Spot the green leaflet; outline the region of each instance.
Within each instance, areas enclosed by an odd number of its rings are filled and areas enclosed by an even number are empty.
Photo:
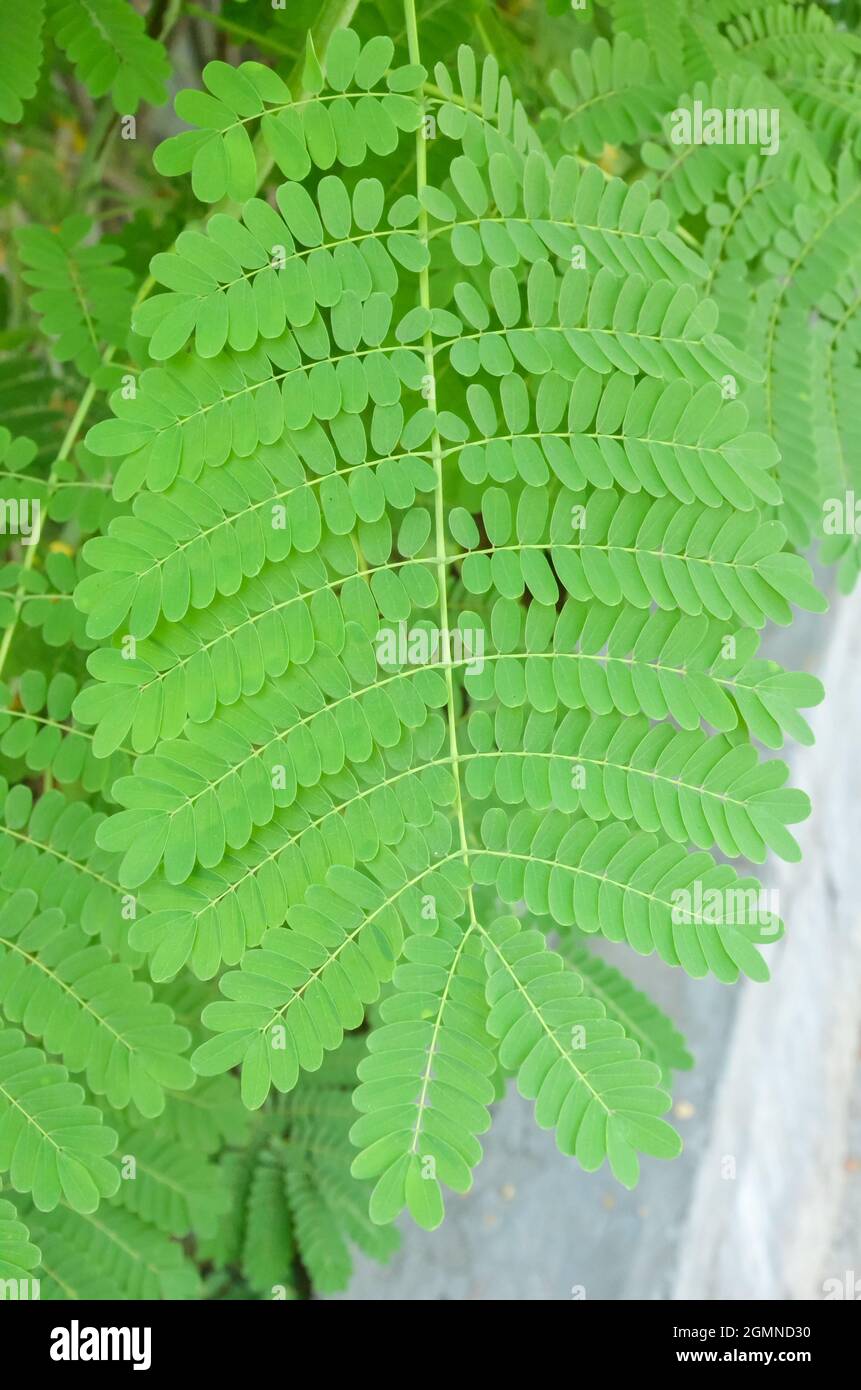
[[[551,90],[565,113],[560,133],[567,149],[581,147],[591,156],[599,155],[606,144],[633,144],[654,126],[666,109],[667,89],[661,85],[651,68],[657,59],[643,40],[632,39],[623,31],[612,48],[604,38],[597,38],[588,54],[582,49],[573,49],[569,74],[554,72],[550,79]]]
[[[670,1096],[658,1089],[660,1069],[640,1057],[638,1049],[619,1024],[605,1018],[598,1000],[583,997],[581,980],[574,974],[564,971],[561,957],[547,950],[543,935],[539,931],[523,932],[515,918],[501,918],[490,929],[487,943],[489,1031],[500,1040],[500,1065],[515,1073],[521,1093],[536,1103],[536,1122],[543,1128],[555,1128],[559,1150],[576,1156],[581,1166],[591,1172],[607,1159],[616,1178],[629,1188],[636,1185],[639,1170],[638,1151],[669,1159],[681,1151],[681,1142],[675,1131],[659,1116],[671,1106]]]
[[[487,1107],[495,1096],[492,1076],[496,1065],[487,1028],[482,953],[477,933],[458,930],[448,923],[434,935],[409,937],[394,978],[395,990],[381,1005],[381,1022],[369,1039],[369,1056],[358,1065],[361,1084],[353,1099],[362,1116],[352,1129],[352,1141],[363,1150],[351,1168],[355,1176],[376,1178],[369,1211],[376,1221],[391,1221],[406,1204],[419,1225],[433,1229],[443,1218],[440,1182],[461,1193],[471,1186],[471,1170],[483,1154],[477,1136],[491,1125]]]
[[[501,710],[495,726],[479,712],[470,723],[470,741],[475,752],[465,752],[467,786],[477,801],[486,799],[494,789],[500,801],[540,809],[550,807],[566,815],[582,810],[596,823],[614,817],[681,843],[691,842],[703,849],[715,846],[728,856],[763,862],[769,848],[787,860],[796,860],[800,854],[786,826],[809,815],[809,801],[803,792],[784,788],[789,769],[777,759],[760,762],[751,744],[694,730],[675,732],[669,724],[651,725],[644,716],[592,715],[585,711],[571,711],[560,721],[520,711],[513,715]]]
[[[114,1205],[103,1204],[96,1218],[64,1209],[52,1214],[50,1225],[36,1213],[25,1213],[38,1240],[43,1262],[38,1274],[42,1284],[41,1297],[54,1300],[83,1299],[136,1301],[163,1299],[193,1299],[199,1296],[200,1285],[196,1268],[180,1245]]]
[[[31,1194],[39,1211],[51,1211],[63,1199],[77,1211],[94,1212],[100,1199],[117,1190],[118,1172],[107,1156],[116,1148],[117,1134],[102,1123],[102,1113],[86,1103],[83,1088],[69,1081],[64,1067],[48,1061],[40,1050],[26,1046],[22,1032],[5,1028],[0,1035],[0,1171],[7,1173],[13,1190]]]
[[[742,973],[760,981],[768,978],[768,970],[756,946],[772,944],[782,936],[782,923],[772,913],[755,878],[740,878],[729,865],[716,864],[708,852],[692,855],[649,834],[634,834],[622,823],[612,822],[600,828],[587,818],[573,823],[553,812],[543,815],[523,809],[510,821],[498,807],[483,818],[481,830],[485,850],[477,853],[474,871],[478,881],[494,886],[500,898],[514,904],[524,899],[531,912],[586,933],[600,932],[610,940],[626,942],[641,954],[658,953],[665,962],[699,978],[711,972],[725,983],[734,983]]]
[[[334,35],[326,56],[326,78],[331,94],[323,94],[324,77],[311,48],[312,64],[306,66],[303,84],[306,95],[295,101],[287,84],[272,70],[257,62],[244,62],[235,69],[220,61],[207,64],[202,75],[208,91],[185,90],[176,98],[177,115],[198,129],[165,140],[156,153],[157,172],[170,177],[190,172],[194,195],[204,203],[214,203],[226,195],[240,202],[250,197],[256,189],[255,157],[248,125],[257,121],[267,152],[287,179],[302,180],[314,166],[327,171],[336,161],[347,167],[361,166],[368,153],[385,156],[395,151],[402,131],[414,131],[420,117],[416,100],[402,92],[398,69],[389,69],[395,47],[387,37],[378,36],[362,47],[352,31],[341,30]]]
[[[55,788],[41,797],[34,806],[31,789],[22,782],[10,790],[0,782],[3,822],[0,826],[0,860],[3,891],[34,890],[42,909],[59,909],[68,923],[81,927],[87,937],[98,937],[112,953],[135,965],[140,959],[127,948],[126,923],[136,911],[134,901],[123,900],[117,884],[115,860],[96,847],[95,836],[104,814],[92,811],[83,801],[71,801]]]
[[[128,966],[113,962],[104,946],[89,943],[82,930],[67,925],[58,909],[36,915],[37,895],[21,889],[0,907],[0,1006],[10,1022],[23,1022],[29,1035],[42,1040],[51,1052],[60,1055],[72,1073],[85,1071],[89,1088],[119,1109],[133,1100],[141,1112],[152,1117],[164,1107],[164,1088],[179,1089],[191,1087],[194,1079],[186,1060],[179,1055],[190,1041],[187,1031],[176,1026],[169,1006],[153,1001],[150,987],[134,979]]]
[[[82,373],[98,373],[102,347],[105,341],[118,345],[126,331],[132,298],[130,273],[115,264],[122,256],[121,249],[105,241],[90,245],[85,242],[93,227],[90,219],[81,214],[68,217],[56,230],[34,225],[18,229],[15,240],[24,266],[22,274],[25,283],[36,291],[30,296],[33,309],[41,315],[43,332],[56,339],[53,350],[58,362],[72,360]]]
[[[61,786],[80,783],[87,792],[108,791],[126,763],[122,754],[116,754],[106,759],[98,758],[93,751],[93,736],[77,729],[70,717],[73,702],[78,692],[76,681],[68,672],[59,672],[48,680],[40,670],[22,672],[16,693],[4,686],[0,690],[0,754],[11,760],[21,760],[30,772],[41,773],[49,772]]]
[[[42,33],[45,15],[44,0],[35,0],[26,7],[5,7],[0,22],[0,51],[5,56],[0,75],[0,119],[7,122],[20,122],[23,112],[23,102],[34,96],[42,59]]]
[[[159,106],[165,99],[165,85],[170,69],[164,47],[146,33],[143,18],[121,0],[48,0],[50,25],[55,41],[75,66],[78,76],[95,98],[110,92],[115,110],[121,114],[135,112],[141,100]]]
[[[38,1276],[34,1273],[38,1268],[40,1257],[40,1250],[30,1242],[28,1229],[18,1218],[17,1210],[11,1202],[5,1199],[0,1199],[0,1278],[14,1280],[24,1280]]]
[[[174,1142],[148,1130],[124,1134],[119,1143],[124,1155],[125,1174],[117,1190],[117,1203],[146,1223],[169,1235],[183,1237],[197,1229],[203,1237],[211,1235],[228,1205],[228,1196],[216,1165],[200,1154],[184,1149]]]

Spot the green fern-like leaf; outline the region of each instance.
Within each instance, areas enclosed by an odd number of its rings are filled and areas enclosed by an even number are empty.
[[[254,1171],[248,1196],[247,1221],[241,1260],[242,1273],[252,1289],[271,1296],[272,1290],[277,1286],[291,1286],[295,1253],[293,1233],[283,1171],[278,1161],[268,1155]]]
[[[355,1248],[385,1261],[401,1211],[429,1230],[443,1219],[447,1191],[468,1191],[497,1099],[514,1083],[564,1153],[633,1187],[643,1163],[677,1154],[668,1086],[690,1058],[676,1026],[591,946],[595,937],[701,979],[765,981],[784,926],[743,864],[797,858],[808,798],[790,785],[788,744],[813,741],[804,713],[823,698],[820,682],[761,655],[762,629],[826,607],[804,554],[814,543],[844,589],[856,580],[860,46],[844,5],[609,0],[574,20],[561,3],[526,8],[368,0],[346,29],[347,6],[297,4],[284,16],[198,6],[135,7],[122,0],[39,0],[0,22],[0,120],[26,119],[2,184],[15,240],[0,294],[0,486],[6,543],[0,581],[0,1010],[0,1158],[16,1200],[0,1207],[0,1260],[56,1298],[297,1298],[347,1287]],[[698,105],[769,115],[770,139],[678,139]],[[203,52],[220,54],[174,102],[180,128],[161,112],[170,70]],[[43,31],[60,70],[39,83]]]
[[[404,960],[395,971],[395,991],[381,1005],[382,1027],[375,1028],[369,1041],[369,1055],[359,1066],[360,1085],[353,1098],[363,1117],[353,1126],[352,1139],[363,1151],[352,1165],[354,1176],[377,1179],[369,1210],[376,1221],[391,1221],[406,1204],[419,1224],[432,1229],[442,1220],[443,1210],[439,1181],[462,1193],[471,1187],[471,1170],[483,1154],[477,1136],[490,1127],[489,1104],[495,1097],[491,1079],[495,1066],[484,994],[485,975],[479,930],[464,934],[444,924],[433,936],[415,936],[405,943]]]
[[[76,728],[70,718],[73,701],[77,693],[77,684],[69,672],[59,672],[48,681],[41,670],[22,672],[17,682],[17,689],[0,688],[0,756],[11,761],[22,759],[29,771],[39,773],[49,772],[60,785],[81,784],[87,792],[108,791],[113,782],[127,761],[121,754],[106,760],[97,758],[92,751],[92,734]]]
[[[165,85],[170,69],[163,46],[145,32],[143,19],[133,7],[122,0],[48,0],[50,27],[55,41],[74,65],[80,79],[95,98],[110,93],[116,111],[121,114],[134,113],[142,100],[158,106],[165,100]]]
[[[29,1035],[42,1041],[50,1052],[60,1056],[71,1073],[85,1072],[89,1089],[96,1095],[105,1095],[112,1106],[123,1109],[132,1099],[142,1113],[155,1116],[164,1107],[164,1088],[179,1090],[193,1085],[193,1075],[181,1053],[190,1041],[187,1031],[175,1025],[169,1006],[154,1002],[149,986],[134,979],[128,966],[113,962],[106,947],[89,942],[81,929],[67,926],[59,909],[37,914],[37,894],[22,889],[12,895],[0,910],[0,1007],[11,1022],[24,1024]]]
[[[123,1180],[118,1183],[117,1200],[126,1210],[133,1213],[145,1223],[168,1235],[183,1237],[197,1230],[203,1238],[212,1235],[221,1216],[227,1209],[229,1199],[219,1168],[204,1156],[184,1148],[178,1143],[143,1128],[127,1132],[121,1136],[118,1150],[124,1167]]]
[[[31,1242],[28,1227],[19,1220],[17,1209],[12,1202],[0,1198],[0,1276],[3,1280],[28,1281],[38,1277],[37,1271],[40,1263],[40,1250]]]
[[[21,889],[34,892],[42,909],[60,909],[66,921],[81,928],[88,937],[97,937],[113,953],[135,961],[126,941],[128,914],[137,910],[132,900],[123,901],[115,876],[115,861],[95,846],[95,833],[105,814],[91,810],[85,802],[69,800],[56,788],[42,796],[34,806],[31,787],[21,782],[10,789],[1,782],[2,822],[0,826],[0,859],[3,889],[10,893]]]
[[[500,1062],[505,1068],[516,1072],[520,1092],[536,1102],[536,1120],[542,1128],[554,1128],[561,1151],[576,1155],[581,1166],[592,1171],[608,1159],[615,1176],[628,1187],[636,1184],[639,1169],[638,1152],[668,1158],[681,1150],[679,1135],[660,1117],[669,1107],[672,1099],[658,1088],[660,1068],[640,1057],[638,1047],[615,1021],[605,1017],[599,1001],[583,995],[582,980],[565,970],[560,956],[548,950],[542,932],[523,931],[515,918],[502,918],[490,927],[487,957],[488,976],[489,1030],[500,1039]]]
[[[40,1050],[27,1046],[23,1035],[17,1028],[0,1031],[0,1172],[8,1173],[11,1186],[16,1192],[31,1193],[39,1211],[51,1211],[63,1198],[73,1209],[83,1212],[95,1211],[101,1198],[115,1192],[119,1180],[117,1170],[108,1158],[116,1146],[117,1134],[104,1124],[101,1112],[86,1102],[82,1088],[69,1080],[66,1068],[48,1061]]]
[[[561,137],[567,149],[581,148],[591,156],[600,155],[606,145],[633,143],[656,124],[667,107],[667,93],[654,71],[652,55],[645,42],[622,32],[612,46],[603,38],[596,39],[588,54],[582,49],[572,49],[570,75],[555,72],[551,80],[551,90],[566,113],[561,132]]]
[[[24,267],[22,274],[25,283],[33,287],[32,306],[43,318],[43,330],[56,339],[53,350],[59,362],[73,361],[82,373],[98,373],[103,343],[119,343],[125,335],[132,302],[130,274],[114,263],[121,257],[121,249],[106,242],[87,244],[86,239],[91,229],[91,221],[82,214],[67,218],[56,231],[37,226],[21,228],[15,236]]]
[[[111,1203],[101,1205],[97,1213],[90,1215],[61,1209],[51,1215],[50,1222],[34,1213],[31,1224],[38,1237],[41,1254],[39,1270],[42,1297],[59,1301],[84,1299],[129,1301],[197,1298],[200,1286],[197,1271],[178,1244]]]
[[[310,43],[302,77],[303,96],[296,102],[287,84],[274,71],[256,62],[244,62],[235,69],[224,62],[207,63],[202,75],[207,91],[184,91],[176,100],[177,115],[200,129],[172,137],[161,145],[155,159],[158,172],[170,177],[191,172],[193,194],[207,204],[227,196],[241,202],[253,196],[257,186],[255,157],[248,123],[257,121],[267,153],[287,178],[301,181],[314,166],[326,170],[337,160],[346,167],[360,166],[369,152],[386,156],[396,148],[401,131],[414,131],[418,114],[414,101],[404,94],[415,86],[413,69],[390,68],[394,47],[389,37],[380,34],[362,46],[353,30],[337,30],[326,53],[325,76]]]
[[[485,887],[546,923],[600,933],[698,975],[767,977],[763,948],[783,929],[756,901],[757,885],[711,857],[798,857],[789,826],[809,813],[782,764],[755,751],[810,734],[798,710],[822,698],[817,682],[755,658],[758,629],[824,603],[771,511],[784,503],[771,419],[759,423],[767,373],[720,329],[712,240],[701,257],[672,227],[675,208],[565,155],[548,159],[494,63],[460,50],[456,76],[436,68],[433,98],[419,97],[421,62],[385,75],[406,133],[417,130],[416,190],[388,200],[383,182],[327,137],[320,111],[345,105],[367,50],[345,33],[319,71],[309,51],[302,118],[256,69],[207,69],[209,93],[179,102],[205,128],[164,148],[173,173],[191,168],[199,197],[248,199],[152,262],[161,292],[136,312],[156,363],[86,440],[95,455],[118,461],[116,492],[127,508],[84,552],[93,572],[76,590],[96,652],[73,712],[101,756],[131,740],[137,760],[111,790],[122,809],[97,827],[97,842],[146,909],[129,934],[159,981],[189,967],[219,984],[193,1064],[207,1078],[240,1066],[242,1099],[255,1110],[334,1054],[384,993],[356,1094],[356,1176],[375,1181],[370,1215],[387,1222],[405,1205],[427,1227],[442,1219],[442,1187],[468,1188],[500,1066],[516,1073],[566,1150],[635,1182],[639,1153],[671,1156],[659,1055],[530,932],[481,918],[474,896]],[[342,1279],[345,1258],[330,1241],[338,1195],[313,1192],[302,1166],[288,1178],[299,1248],[333,1247],[320,1279]],[[647,79],[638,37],[574,65],[578,89],[558,88],[567,105]],[[246,124],[261,119],[261,140],[291,111],[293,154],[268,146],[283,175],[273,206],[257,196]],[[698,207],[717,202],[733,177],[758,194],[759,169],[744,154],[696,181]],[[618,105],[619,139],[636,143],[660,118],[657,104]],[[750,909],[678,916],[678,898],[699,885]],[[450,628],[466,647],[414,659],[402,644]],[[732,229],[752,264],[769,234],[751,215]],[[579,1072],[558,1035],[584,1024],[586,1054]],[[593,135],[572,116],[565,138],[593,153]],[[426,149],[423,121],[432,109],[443,140]],[[314,163],[323,173],[313,191],[300,182]],[[604,1057],[609,1086],[588,1087]],[[519,974],[521,948],[540,974]],[[374,157],[396,155],[394,137]]]

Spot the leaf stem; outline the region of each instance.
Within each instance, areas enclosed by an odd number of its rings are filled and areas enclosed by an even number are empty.
[[[183,6],[185,15],[202,20],[239,41],[253,43],[263,50],[296,60],[297,52],[276,40],[243,25],[224,18],[220,15],[206,10],[200,5],[187,0]]]
[[[442,443],[435,425],[431,439],[432,464],[435,476],[434,502],[435,512],[436,569],[440,608],[440,625],[444,641],[449,745],[456,790],[456,806],[460,844],[464,863],[468,863],[468,847],[459,770],[459,756],[456,727],[456,710],[450,646],[446,564],[443,465]],[[428,216],[422,202],[422,194],[427,184],[427,150],[423,119],[416,128],[416,190],[420,208],[418,221],[420,240],[428,247]],[[421,63],[415,0],[403,0],[410,63],[417,65]],[[432,388],[431,401],[436,412],[436,381],[432,332],[428,325],[422,339],[425,375]],[[431,305],[429,269],[427,264],[418,272],[420,305],[430,313]],[[476,922],[472,891],[468,890],[468,901],[471,923]]]
[[[56,465],[65,461],[69,455],[96,393],[96,384],[91,380],[83,395],[62,442],[55,464],[47,481],[48,492],[45,500],[46,504],[56,485]],[[0,646],[0,675],[2,675],[21,612],[25,593],[25,586],[19,581],[15,596],[13,617],[3,636]],[[34,530],[34,534],[22,567],[22,574],[27,574],[32,569],[44,526],[44,511],[40,506],[38,523]],[[113,355],[114,349],[110,348],[103,357],[102,364],[106,365]]]
[[[44,528],[45,512],[48,503],[58,485],[58,466],[68,459],[88,414],[97,390],[96,382],[91,380],[83,394],[62,441],[56,459],[46,483],[46,493],[44,508],[40,507],[39,519],[22,568],[22,577],[28,573],[33,567]],[[26,586],[19,581],[13,603],[13,616],[0,644],[0,676],[2,676],[26,596]],[[153,277],[149,277],[142,284],[135,302],[135,307],[147,296],[155,283]],[[100,367],[109,365],[117,350],[112,344],[102,354]]]

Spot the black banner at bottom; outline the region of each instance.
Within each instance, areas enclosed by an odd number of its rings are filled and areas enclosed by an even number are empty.
[[[353,1320],[349,1302],[296,1304],[291,1302],[51,1303],[0,1301],[0,1345],[5,1366],[25,1347],[28,1367],[59,1380],[74,1374],[98,1375],[102,1370],[143,1374],[219,1372],[237,1365],[237,1355],[248,1358],[251,1374],[278,1366],[290,1370],[284,1347],[303,1357],[302,1333],[326,1336],[326,1374],[336,1374],[339,1326]],[[573,1374],[581,1356],[605,1362],[615,1374],[680,1368],[756,1366],[768,1371],[790,1365],[825,1370],[833,1363],[850,1361],[860,1332],[857,1302],[729,1303],[581,1302],[535,1308],[562,1340],[556,1344],[554,1359],[569,1358]],[[442,1302],[429,1320],[425,1311],[415,1330],[425,1348],[426,1363],[445,1365],[440,1337],[452,1305]],[[357,1350],[372,1346],[374,1314],[363,1303],[361,1340],[342,1340],[349,1375],[355,1375]],[[495,1335],[492,1326],[475,1339],[477,1366],[511,1346],[508,1337]],[[396,1326],[398,1338],[412,1335],[401,1314],[396,1325],[387,1320],[387,1338]],[[528,1354],[530,1332],[528,1320],[517,1336],[519,1347]]]

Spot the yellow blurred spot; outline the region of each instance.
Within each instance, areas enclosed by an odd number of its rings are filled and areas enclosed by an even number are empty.
[[[686,1100],[679,1100],[674,1107],[674,1114],[680,1119],[689,1119],[695,1115],[695,1108],[693,1104]]]
[[[618,147],[605,144],[598,160],[599,166],[606,172],[613,175],[619,171],[621,160],[621,153]]]
[[[81,153],[86,147],[86,134],[77,120],[59,116],[55,122],[57,130],[62,134],[68,135],[71,144],[76,153]]]
[[[505,1201],[509,1201],[513,1200],[516,1194],[516,1189],[514,1185],[509,1183],[505,1183],[500,1190],[500,1194]]]
[[[74,548],[64,541],[56,540],[49,544],[48,550],[53,553],[64,554],[72,558],[75,553]]]

